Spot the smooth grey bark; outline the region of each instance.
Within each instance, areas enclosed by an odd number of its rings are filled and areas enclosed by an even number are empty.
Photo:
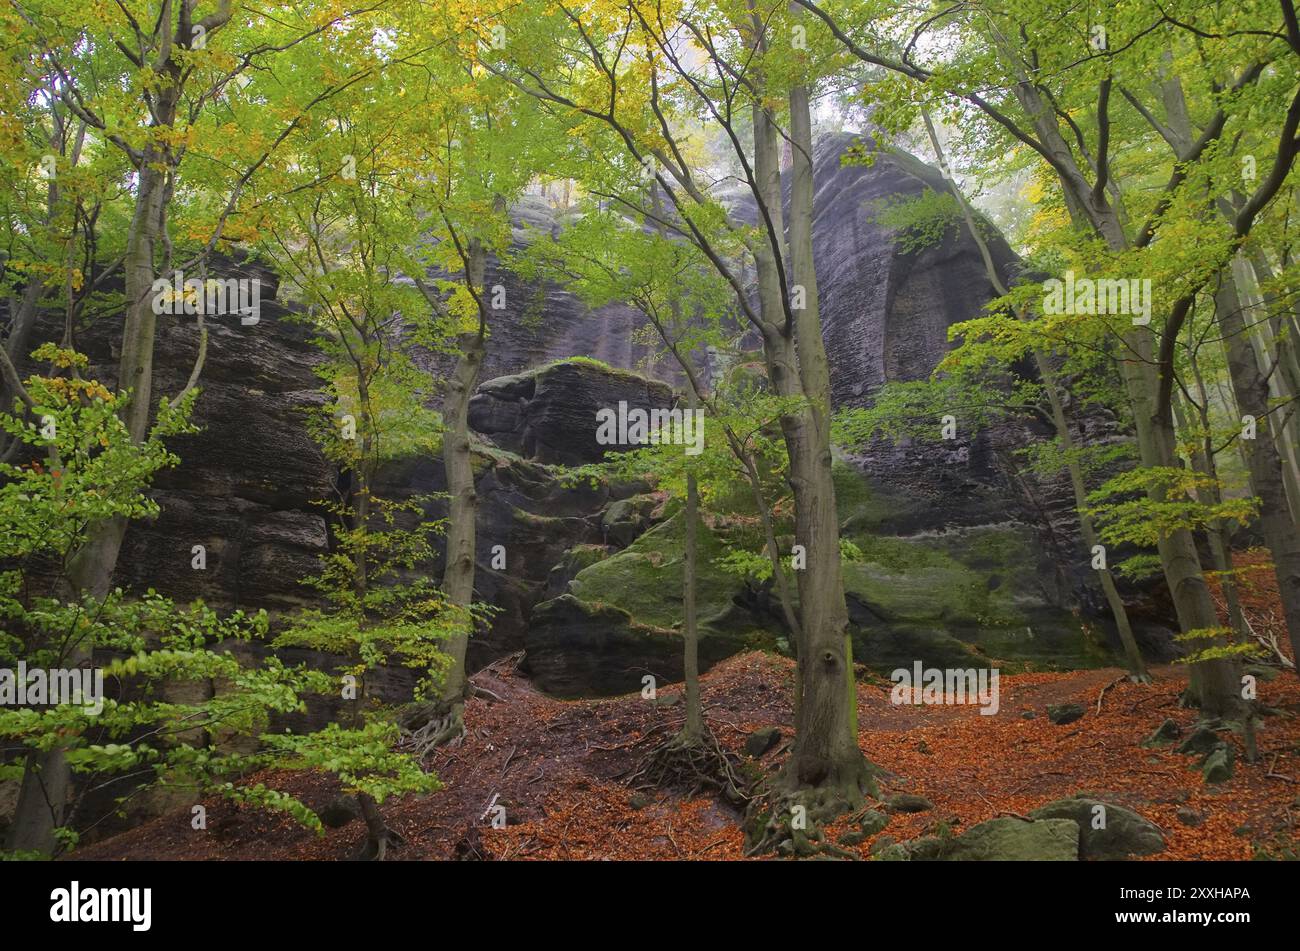
[[[789,92],[791,149],[792,153],[788,246],[793,293],[802,292],[804,307],[793,307],[800,389],[808,404],[789,425],[790,477],[796,501],[796,540],[805,546],[808,566],[797,575],[803,641],[800,654],[801,689],[794,744],[784,771],[796,787],[829,789],[855,803],[871,788],[869,772],[857,738],[857,693],[842,576],[830,435],[831,410],[829,369],[821,330],[812,236],[814,193],[811,120],[807,87],[795,84]],[[766,113],[760,110],[755,122],[756,166],[760,150],[768,166],[769,207],[781,207],[779,169],[775,169],[777,138]]]
[[[1300,364],[1296,347],[1297,329],[1293,314],[1264,299],[1263,287],[1274,283],[1276,279],[1266,254],[1252,242],[1245,260],[1238,258],[1243,276],[1253,277],[1257,295],[1254,299],[1252,310],[1263,311],[1265,319],[1257,324],[1258,337],[1263,341],[1264,364],[1277,366],[1269,379],[1279,398],[1287,404],[1276,413],[1282,420],[1278,426],[1278,453],[1282,460],[1284,477],[1293,520],[1300,521]],[[1239,280],[1238,289],[1244,302],[1245,290]],[[1293,306],[1300,309],[1300,301]]]
[[[465,279],[473,292],[479,309],[479,325],[476,331],[461,336],[458,359],[448,385],[443,408],[443,456],[449,499],[449,514],[442,588],[451,605],[467,609],[473,604],[476,563],[476,533],[477,499],[472,462],[468,418],[469,405],[479,378],[485,347],[486,306],[482,293],[486,270],[486,251],[480,239],[474,238],[468,242]],[[463,734],[464,703],[469,689],[466,660],[470,631],[463,631],[449,638],[446,650],[452,660],[441,690],[441,697],[447,709],[448,724],[441,733],[446,736]]]
[[[1235,581],[1231,573],[1231,529],[1224,519],[1217,519],[1206,533],[1215,570],[1220,573],[1220,583],[1228,613],[1230,625],[1237,634],[1244,637],[1247,633],[1247,626],[1238,595]],[[1190,358],[1196,374],[1201,404],[1194,407],[1198,415],[1198,423],[1195,429],[1201,436],[1200,444],[1189,451],[1193,468],[1209,479],[1202,500],[1212,505],[1221,503],[1221,494],[1218,489],[1218,475],[1213,450],[1205,388],[1199,372],[1196,368],[1196,359],[1193,353]],[[1175,394],[1173,409],[1179,428],[1185,431],[1192,431],[1180,398]]]
[[[684,610],[683,639],[686,716],[685,733],[688,740],[697,740],[703,737],[704,730],[699,678],[697,596],[698,549],[697,541],[698,495],[697,480],[693,470],[688,470],[686,478],[684,580]],[[697,406],[696,394],[692,388],[689,392],[689,408],[693,416]]]

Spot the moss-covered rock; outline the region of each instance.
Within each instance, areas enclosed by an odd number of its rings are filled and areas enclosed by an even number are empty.
[[[625,550],[593,564],[578,573],[570,585],[570,592],[574,597],[592,604],[609,604],[625,610],[640,623],[666,629],[678,628],[683,617],[682,596],[684,584],[685,522],[683,513],[679,512],[640,537]],[[697,533],[697,610],[701,625],[719,622],[730,610],[739,585],[736,578],[715,567],[714,562],[724,551],[720,537],[701,521]]]
[[[1234,748],[1229,744],[1224,742],[1208,753],[1201,765],[1202,774],[1205,784],[1216,784],[1224,782],[1232,778],[1234,771],[1234,761],[1235,757]]]
[[[761,757],[776,746],[780,742],[782,735],[780,729],[773,726],[758,729],[750,733],[744,744],[745,753],[749,756],[756,759]]]
[[[883,673],[919,660],[931,667],[987,667],[994,661],[1006,671],[1096,667],[1112,661],[1110,654],[1091,641],[1075,615],[1055,604],[1045,587],[1041,554],[1023,525],[1011,523],[956,526],[948,530],[901,534],[913,521],[907,513],[917,502],[876,487],[846,462],[837,461],[833,469],[842,534],[862,554],[843,565],[846,594],[854,627],[854,658]]]
[[[1079,857],[1084,859],[1117,860],[1154,854],[1165,850],[1165,840],[1159,828],[1136,812],[1120,806],[1083,796],[1054,801],[1031,812],[1030,816],[1035,819],[1070,819],[1077,823],[1080,829]]]
[[[939,668],[1059,669],[1092,666],[1108,661],[1069,612],[1054,607],[1042,588],[1040,556],[1021,525],[971,525],[904,536],[888,534],[902,524],[888,515],[901,501],[878,492],[853,468],[839,461],[834,468],[840,518],[850,555],[842,565],[856,660],[884,673],[916,662]],[[678,638],[683,618],[684,515],[660,497],[644,492],[610,499],[598,526],[607,547],[580,546],[568,551],[548,582],[546,594],[555,601],[563,594],[572,601],[538,606],[525,639],[528,658],[544,688],[561,694],[608,693],[636,689],[645,673],[676,678],[680,669]],[[763,542],[751,518],[714,528],[700,522],[697,591],[702,657],[716,659],[729,652],[757,646],[784,648],[784,629],[772,593],[717,566],[728,547],[757,552]],[[566,651],[614,650],[615,657],[563,659]],[[545,516],[533,515],[532,532],[543,535]],[[523,384],[513,380],[507,390],[511,393]],[[555,529],[571,529],[566,520]],[[794,542],[783,536],[783,549]]]
[[[919,840],[909,849],[912,860],[973,861],[1076,861],[1079,857],[1080,826],[1071,819],[1047,819],[1028,821],[1013,817],[1000,817],[976,825],[960,836],[946,841],[941,839]]]
[[[1177,753],[1184,754],[1206,755],[1224,743],[1214,729],[1208,725],[1202,724],[1197,726],[1177,748]]]
[[[1055,725],[1067,725],[1080,719],[1085,715],[1086,711],[1082,705],[1077,703],[1047,705],[1047,718]]]
[[[662,497],[647,493],[613,501],[601,515],[601,529],[607,543],[620,548],[630,545],[651,526],[655,513],[665,503]]]
[[[893,796],[886,802],[886,807],[890,812],[903,813],[915,813],[928,811],[934,808],[933,803],[925,797],[915,794],[900,793]]]
[[[662,684],[682,679],[681,617],[684,574],[684,514],[680,511],[641,536],[625,550],[593,562],[571,579],[566,593],[537,607],[526,635],[524,666],[541,689],[560,696],[610,695],[641,689],[646,674]],[[774,646],[775,632],[734,602],[740,582],[715,566],[714,559],[724,551],[720,537],[701,520],[697,533],[699,564],[697,587],[701,669],[745,649]]]
[[[1142,744],[1145,747],[1156,747],[1170,744],[1182,735],[1182,730],[1177,721],[1167,717]]]

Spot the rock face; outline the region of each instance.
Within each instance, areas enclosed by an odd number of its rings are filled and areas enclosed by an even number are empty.
[[[523,666],[540,688],[560,696],[611,695],[640,689],[647,674],[660,683],[682,679],[681,635],[684,534],[684,514],[679,511],[625,548],[584,568],[568,584],[563,595],[538,606],[526,631]],[[719,570],[713,561],[723,553],[723,538],[702,521],[697,527],[700,572],[696,582],[701,669],[745,649],[776,646],[779,632],[770,619],[740,604],[743,582]]]
[[[904,252],[891,232],[874,221],[882,202],[948,190],[940,171],[902,152],[881,153],[869,168],[839,161],[855,140],[843,134],[822,139],[815,157],[816,213],[814,238],[824,339],[831,371],[833,401],[837,407],[866,406],[883,383],[926,378],[953,345],[947,338],[950,326],[975,317],[996,292],[986,273],[977,245],[959,222],[935,245]],[[1024,583],[1037,589],[1035,597],[1046,606],[1079,603],[1116,647],[1117,640],[1078,531],[1073,494],[1065,477],[1046,481],[1025,473],[1015,451],[1054,435],[1045,422],[1000,423],[975,432],[957,415],[957,437],[941,444],[879,441],[844,456],[863,476],[878,501],[863,523],[874,535],[894,535],[928,546],[927,539],[940,538],[939,550],[980,548],[991,535],[1029,542],[1015,561]],[[1150,598],[1132,591],[1136,609],[1131,618],[1140,643],[1150,656],[1171,659],[1167,611],[1148,617]],[[1073,412],[1068,392],[1063,395],[1078,444],[1098,445],[1123,438],[1117,421],[1091,409],[1085,414]],[[1014,283],[1019,259],[991,226],[985,236],[996,268],[1005,284]],[[1022,630],[1039,639],[1055,624],[1030,616]],[[1059,646],[1048,633],[1043,654],[1055,653]],[[1033,581],[1023,572],[1032,565]]]
[[[606,449],[615,450],[626,447],[601,445],[597,440],[596,412],[604,409],[617,413],[621,403],[631,410],[671,409],[677,401],[669,384],[632,373],[619,372],[593,361],[571,360],[546,365],[539,369],[482,382],[470,404],[470,426],[502,447],[542,463],[576,465],[600,461]]]
[[[947,328],[977,315],[984,303],[995,296],[976,245],[962,227],[951,228],[939,245],[901,254],[893,234],[874,220],[883,202],[920,196],[926,188],[943,194],[949,189],[939,171],[900,151],[878,155],[870,168],[840,163],[855,136],[828,136],[818,143],[814,169],[816,215],[813,229],[823,335],[831,368],[833,401],[837,407],[861,405],[887,381],[920,379],[928,376],[948,348]],[[990,252],[1004,280],[1010,279],[1017,257],[995,231],[988,238]]]
[[[286,610],[308,603],[311,595],[296,580],[317,570],[317,558],[328,550],[329,537],[322,511],[313,503],[331,497],[336,475],[306,431],[304,414],[324,403],[315,369],[321,358],[306,327],[275,299],[279,279],[264,269],[218,260],[209,272],[215,276],[255,279],[261,281],[261,307],[258,322],[245,326],[234,316],[208,318],[209,342],[193,419],[201,431],[169,442],[182,463],[159,474],[153,490],[162,510],[157,519],[129,526],[114,582],[133,589],[154,588],[180,601],[201,597],[219,608],[247,607]],[[160,317],[155,352],[154,399],[181,391],[195,360],[199,339],[194,317]],[[88,374],[112,385],[116,378],[120,321],[102,320],[77,337],[77,346],[92,358]],[[41,339],[58,339],[56,327],[41,326]],[[197,568],[195,546],[202,546],[203,568]]]
[[[680,379],[671,361],[656,360],[638,333],[648,328],[648,321],[632,306],[617,303],[592,311],[570,292],[551,284],[536,285],[525,281],[490,257],[484,285],[503,288],[505,305],[493,327],[481,374],[483,380],[512,375],[576,355],[593,358],[611,366],[641,370],[651,376],[674,382]],[[529,194],[511,209],[513,250],[520,250],[540,236],[556,233],[563,223],[565,212],[554,209],[545,197]]]

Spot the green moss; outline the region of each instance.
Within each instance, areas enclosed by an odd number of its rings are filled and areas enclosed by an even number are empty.
[[[1045,604],[1037,569],[1038,555],[1016,526],[989,526],[908,537],[855,535],[854,540],[863,553],[863,560],[843,564],[846,592],[861,608],[857,651],[867,665],[884,670],[919,659],[932,666],[976,666],[995,661],[1008,672],[1038,669],[1064,669],[1099,666],[1112,661],[1108,654],[1087,636],[1081,624],[1071,613]]]
[[[647,376],[631,370],[612,366],[600,360],[587,356],[573,356],[552,361],[520,375],[532,375],[539,379],[559,368],[570,365],[593,368],[607,375],[627,380],[650,383],[658,382]]]
[[[937,552],[917,548],[913,564],[888,566],[870,561],[844,563],[843,570],[846,590],[883,617],[913,621],[927,621],[964,625],[980,625],[992,623],[1019,623],[1020,617],[1010,604],[999,604],[989,590],[986,578]]]
[[[611,554],[606,546],[590,544],[583,544],[567,549],[563,557],[566,565],[576,569],[579,573],[583,570],[606,559]]]
[[[684,577],[684,516],[681,512],[643,534],[629,548],[584,569],[571,583],[570,592],[582,601],[612,604],[625,610],[640,622],[663,628],[678,628],[683,615],[682,596]],[[701,624],[721,617],[730,608],[737,586],[737,581],[712,566],[712,561],[723,552],[722,541],[701,521],[697,534],[698,553],[697,602]]]
[[[544,533],[550,531],[567,532],[577,519],[571,516],[549,516],[531,512],[516,507],[512,507],[512,516],[516,522],[536,532]]]
[[[857,629],[853,638],[854,661],[885,674],[899,667],[910,669],[915,661],[919,660],[927,667],[950,668],[976,668],[989,666],[989,660],[975,652],[969,645],[942,631],[922,624],[904,624],[893,624],[867,630]]]
[[[835,488],[837,512],[841,526],[847,533],[866,532],[875,529],[894,508],[889,504],[889,500],[872,490],[865,477],[848,463],[838,459],[832,463],[832,477]]]
[[[944,566],[952,561],[942,553],[918,541],[891,536],[856,535],[851,538],[863,554],[863,562],[879,566],[892,573],[899,574]]]

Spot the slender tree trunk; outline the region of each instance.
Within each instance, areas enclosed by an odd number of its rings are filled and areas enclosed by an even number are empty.
[[[468,418],[469,404],[478,381],[485,349],[482,291],[486,269],[486,252],[480,240],[470,239],[466,279],[479,295],[480,325],[477,331],[462,336],[458,360],[449,382],[443,410],[444,423],[443,456],[449,499],[449,510],[443,590],[450,603],[468,609],[473,603],[476,560],[476,526],[477,500],[472,463]],[[463,733],[464,705],[468,689],[466,658],[470,631],[466,630],[449,638],[447,649],[451,662],[441,693],[449,718],[448,732]]]
[[[794,610],[793,601],[781,561],[781,556],[771,513],[763,493],[763,478],[753,453],[749,451],[731,427],[727,425],[725,429],[729,447],[744,469],[764,535],[765,545],[785,622],[790,633],[792,648],[797,660],[798,643],[801,639],[799,623]],[[687,379],[691,409],[701,402],[709,403],[696,370],[682,353],[676,341],[659,319],[652,308],[646,308],[646,315],[652,322],[664,345],[671,353]],[[650,188],[651,208],[655,218],[654,227],[661,238],[667,234],[663,224],[663,208],[658,182],[652,182]],[[671,313],[676,326],[681,327],[680,303],[674,298],[670,303]],[[798,710],[800,689],[799,677],[795,677],[794,710]]]
[[[1256,420],[1255,439],[1242,439],[1254,492],[1260,501],[1259,524],[1272,557],[1281,601],[1293,650],[1300,657],[1300,532],[1291,516],[1280,459],[1275,442],[1278,414],[1270,415],[1268,381],[1262,373],[1245,327],[1235,281],[1230,269],[1224,268],[1215,295],[1215,308],[1226,351],[1230,379],[1239,409]]]
[[[11,317],[8,336],[5,341],[5,347],[14,365],[20,365],[27,356],[28,342],[38,314],[38,305],[42,295],[43,283],[38,277],[32,277],[24,288],[23,294],[18,301],[17,311]],[[13,395],[6,384],[4,391],[7,397],[6,405],[12,401]]]
[[[797,85],[790,90],[792,164],[789,239],[795,333],[797,341],[800,388],[809,405],[798,414],[799,420],[790,448],[790,476],[796,503],[796,540],[806,548],[807,567],[797,575],[804,646],[800,650],[801,697],[792,752],[785,771],[796,787],[826,788],[854,803],[873,786],[857,737],[857,693],[842,576],[830,435],[830,378],[820,323],[812,238],[814,193],[811,121],[807,88]],[[754,135],[775,166],[776,134],[764,112]],[[768,192],[777,208],[781,207],[779,168],[768,180],[777,186]]]
[[[1250,309],[1262,316],[1256,323],[1256,337],[1260,344],[1260,360],[1265,367],[1277,366],[1269,376],[1270,385],[1284,405],[1274,415],[1279,419],[1275,429],[1278,435],[1277,449],[1282,462],[1284,479],[1293,522],[1300,522],[1300,402],[1300,365],[1296,353],[1296,328],[1290,314],[1279,306],[1264,299],[1263,285],[1275,279],[1266,255],[1256,246],[1249,246],[1248,259],[1239,256],[1235,261],[1239,295],[1243,302],[1250,296]],[[1255,293],[1248,295],[1247,287],[1252,285]]]
[[[1228,613],[1230,626],[1241,636],[1245,636],[1247,628],[1237,592],[1235,580],[1231,574],[1231,529],[1224,519],[1218,519],[1206,532],[1215,569],[1220,574],[1220,583]],[[1193,469],[1207,477],[1209,481],[1202,500],[1210,504],[1219,504],[1221,500],[1218,484],[1217,468],[1213,455],[1213,445],[1209,427],[1208,406],[1205,402],[1206,392],[1193,354],[1191,359],[1203,404],[1198,408],[1199,420],[1197,431],[1200,435],[1202,448],[1193,448],[1190,453]],[[1175,393],[1173,408],[1179,427],[1187,431],[1189,427],[1179,396]]]
[[[704,730],[699,675],[697,605],[697,574],[698,548],[697,544],[698,490],[696,477],[693,470],[688,469],[686,480],[684,578],[684,614],[683,637],[686,714],[685,736],[689,741],[698,741],[704,736]],[[689,410],[693,416],[697,405],[696,393],[692,388],[689,392]]]
[[[152,374],[156,316],[152,310],[153,258],[159,226],[166,174],[157,167],[165,158],[149,148],[141,165],[133,217],[128,237],[125,261],[126,307],[117,389],[134,391],[123,415],[133,443],[142,444],[147,434],[152,396]],[[26,773],[36,772],[37,778],[30,781],[25,773],[12,823],[11,840],[14,848],[52,854],[58,846],[53,831],[64,823],[68,794],[72,785],[70,771],[61,749],[36,754]],[[74,596],[89,595],[102,600],[109,592],[126,528],[126,519],[118,517],[91,524],[86,541],[69,561],[68,582]],[[84,643],[65,662],[71,667],[89,663],[93,645]]]
[[[375,799],[367,793],[362,792],[357,794],[357,800],[367,831],[367,840],[358,858],[379,861],[384,861],[389,845],[394,842],[395,836],[389,828]]]
[[[1125,336],[1134,356],[1121,360],[1122,371],[1134,412],[1141,464],[1149,468],[1172,468],[1181,466],[1174,451],[1175,435],[1155,411],[1156,386],[1151,334],[1140,329]],[[1204,576],[1192,533],[1186,529],[1176,529],[1160,539],[1157,548],[1182,632],[1203,631],[1218,627],[1218,616]],[[1236,662],[1230,659],[1214,659],[1191,665],[1190,676],[1193,691],[1206,717],[1240,718],[1240,683]],[[1165,502],[1165,491],[1152,486],[1147,495],[1157,503]],[[1216,638],[1192,645],[1193,650],[1222,641]]]
[[[1073,453],[1074,446],[1073,439],[1054,378],[1044,356],[1036,350],[1035,357],[1048,396],[1054,424],[1068,460],[1067,469],[1078,513],[1081,535],[1085,546],[1090,552],[1100,543],[1091,518],[1086,512],[1087,492],[1081,467]],[[1133,632],[1123,600],[1119,593],[1109,565],[1097,569],[1098,580],[1112,614],[1125,655],[1129,673],[1135,680],[1149,681],[1150,677]]]
[[[798,652],[803,642],[802,629],[795,609],[793,596],[786,576],[776,535],[774,521],[763,493],[763,474],[753,456],[738,449],[737,453],[745,467],[764,535],[765,548],[772,568],[774,584],[777,590],[784,620],[790,633],[792,651],[798,664]],[[801,680],[796,675],[793,708],[797,715],[801,697]]]

